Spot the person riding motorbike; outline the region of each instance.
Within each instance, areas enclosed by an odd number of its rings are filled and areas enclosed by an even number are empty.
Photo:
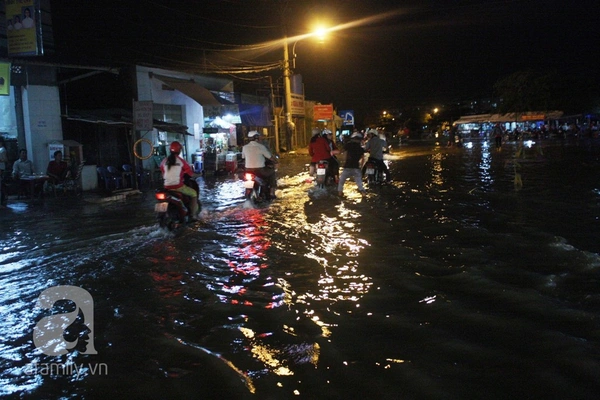
[[[277,160],[265,146],[258,142],[260,135],[258,131],[251,131],[248,133],[249,143],[243,146],[242,151],[242,157],[245,161],[245,170],[254,173],[268,182],[270,187],[270,196],[272,200],[276,198],[275,192],[277,185],[277,181],[275,169],[273,168],[266,167],[265,160],[270,160],[273,164],[277,164]]]
[[[310,141],[308,149],[311,160],[309,170],[310,175],[314,176],[316,169],[316,165],[319,161],[323,160],[327,160],[329,162],[332,157],[332,151],[329,143],[325,136],[321,134],[321,130],[317,128],[313,128],[312,133],[312,137]]]
[[[182,145],[178,141],[174,141],[169,145],[170,155],[161,162],[160,168],[164,182],[164,188],[170,190],[174,190],[192,198],[193,199],[189,202],[190,210],[190,221],[196,221],[198,212],[198,193],[192,188],[186,185],[185,184],[185,175],[194,176],[190,165],[179,155],[182,149]]]
[[[367,131],[367,135],[368,139],[365,145],[365,149],[369,154],[369,160],[373,161],[376,165],[379,170],[385,172],[386,180],[388,183],[391,179],[390,173],[386,165],[383,160],[383,147],[385,146],[385,142],[379,138],[377,131],[375,129],[371,129]],[[363,175],[365,171],[365,167],[363,165]]]

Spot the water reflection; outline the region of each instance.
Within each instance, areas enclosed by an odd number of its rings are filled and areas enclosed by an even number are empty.
[[[365,198],[350,190],[346,199],[337,198],[334,188],[318,190],[309,184],[300,159],[296,173],[280,174],[281,199],[262,209],[245,208],[240,181],[227,177],[200,180],[205,220],[175,235],[158,232],[152,214],[153,198],[130,204],[82,206],[79,221],[49,204],[5,220],[8,232],[0,232],[0,314],[4,321],[0,326],[0,394],[20,395],[27,390],[52,397],[108,398],[125,391],[138,398],[223,398],[241,398],[254,394],[260,397],[392,398],[403,392],[412,398],[465,398],[475,393],[499,393],[504,397],[547,398],[555,392],[563,397],[576,387],[584,399],[592,387],[579,385],[582,376],[591,382],[595,369],[598,292],[594,285],[598,262],[594,206],[598,199],[597,171],[568,174],[581,182],[566,189],[554,180],[576,162],[528,164],[530,191],[514,192],[506,161],[512,158],[511,147],[493,152],[476,142],[471,148],[431,149],[402,153],[391,166],[395,182],[371,191]],[[31,346],[31,329],[40,316],[33,308],[36,298],[45,287],[67,283],[92,289],[98,317],[95,360],[108,363],[114,373],[109,378],[94,376],[89,368],[81,378],[24,374],[28,364],[48,361]],[[513,387],[505,382],[520,382],[525,377],[535,385]],[[79,364],[85,359],[81,353],[70,356]],[[548,379],[531,373],[531,365]],[[578,362],[565,364],[575,353]]]

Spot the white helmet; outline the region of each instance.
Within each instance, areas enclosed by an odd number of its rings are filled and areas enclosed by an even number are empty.
[[[320,129],[318,128],[313,128],[312,130],[312,134],[313,136],[321,133]]]
[[[354,132],[351,136],[351,138],[357,138],[361,139],[363,138],[362,134],[358,132]]]
[[[376,135],[378,134],[376,130],[374,129],[369,129],[367,133],[372,135]]]
[[[248,137],[250,138],[254,138],[259,136],[260,135],[258,131],[251,131],[248,133]]]
[[[328,135],[332,134],[332,131],[328,129],[324,129],[323,131],[323,135]]]

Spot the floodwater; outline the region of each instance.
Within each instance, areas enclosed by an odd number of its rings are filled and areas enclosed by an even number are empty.
[[[593,399],[600,391],[600,144],[554,142],[527,145],[516,161],[517,143],[506,143],[500,152],[481,141],[461,148],[447,148],[431,143],[410,143],[395,149],[388,159],[394,180],[391,184],[370,189],[363,199],[352,181],[346,183],[344,199],[337,198],[335,188],[314,189],[304,169],[308,156],[287,156],[281,161],[279,198],[268,207],[255,209],[244,203],[241,182],[229,177],[200,179],[204,221],[172,235],[159,231],[154,221],[152,192],[126,201],[94,204],[71,199],[52,199],[33,205],[15,200],[0,215],[0,396],[30,399],[165,399],[284,398],[337,399],[362,398],[411,399]],[[34,344],[34,329],[44,317],[71,314],[77,301],[58,301],[50,311],[35,307],[38,297],[44,289],[66,284],[87,290],[93,299],[93,313],[80,307],[78,321],[65,330],[64,339],[79,344],[65,355],[47,356]]]

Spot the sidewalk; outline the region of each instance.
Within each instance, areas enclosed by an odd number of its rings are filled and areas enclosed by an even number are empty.
[[[128,188],[129,189],[122,189],[113,191],[111,194],[102,193],[102,192],[89,191],[83,192],[82,198],[85,202],[94,203],[103,203],[113,201],[121,201],[125,200],[129,197],[142,195],[142,192],[140,190]]]

